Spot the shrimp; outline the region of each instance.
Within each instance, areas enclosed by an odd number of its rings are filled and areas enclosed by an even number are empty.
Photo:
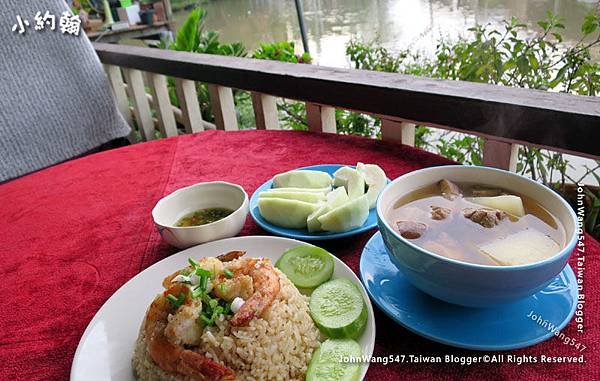
[[[218,256],[216,258],[222,262],[229,262],[239,258],[247,253],[244,251],[231,251],[226,253],[225,253]]]
[[[217,258],[213,257],[204,257],[197,260],[200,267],[212,273],[213,277],[217,277],[222,274],[223,270],[223,265],[222,261]],[[168,289],[171,285],[174,278],[178,275],[186,273],[192,273],[193,269],[190,265],[185,268],[177,271],[165,277],[162,284],[165,289]],[[236,252],[229,252],[232,253],[238,253]],[[228,253],[223,255],[230,254]]]
[[[153,361],[163,370],[170,373],[176,373],[188,376],[195,380],[202,381],[232,380],[236,377],[233,370],[212,360],[204,355],[185,348],[184,346],[173,343],[166,334],[166,329],[169,324],[169,316],[173,311],[172,305],[167,298],[168,294],[177,297],[183,293],[186,305],[190,303],[191,297],[190,289],[184,284],[176,283],[155,298],[148,310],[144,326],[144,330],[148,343],[148,352]]]
[[[175,344],[180,345],[197,345],[200,343],[202,332],[202,327],[197,323],[202,307],[202,303],[200,299],[195,299],[189,298],[185,303],[185,304],[179,307],[176,312],[168,317],[168,322],[165,328],[164,332],[168,339]]]
[[[245,260],[246,267],[238,269],[242,273],[246,273],[252,277],[254,292],[233,316],[230,321],[231,326],[238,327],[243,326],[247,326],[252,319],[257,316],[261,316],[273,302],[280,290],[280,284],[278,275],[270,264],[267,261]]]
[[[247,275],[240,275],[232,279],[227,279],[221,278],[216,282],[218,282],[213,288],[214,294],[219,298],[229,302],[233,301],[236,297],[240,297],[245,300],[251,297],[254,292],[253,280],[251,276]]]

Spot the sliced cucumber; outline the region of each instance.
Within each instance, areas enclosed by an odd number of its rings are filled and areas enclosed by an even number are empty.
[[[305,289],[312,289],[329,280],[333,274],[334,268],[334,263],[332,255],[325,250],[319,247],[311,245],[302,245],[286,250],[274,265],[285,274],[295,286]]]
[[[306,381],[355,381],[359,379],[362,364],[359,362],[351,362],[351,360],[357,361],[361,359],[362,353],[360,346],[356,341],[348,339],[329,339],[322,343],[320,347],[314,352],[308,367],[306,377]]]
[[[357,338],[362,334],[367,322],[367,308],[359,288],[351,281],[347,279],[342,278],[332,280],[323,284],[314,290],[311,296],[309,304],[310,313],[315,323],[325,335],[331,338]]]

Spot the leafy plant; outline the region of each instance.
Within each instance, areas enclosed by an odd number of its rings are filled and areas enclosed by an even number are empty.
[[[395,55],[376,43],[363,43],[353,40],[347,45],[347,53],[355,68],[426,76],[438,78],[497,84],[501,85],[567,92],[593,96],[600,93],[600,64],[591,60],[590,49],[600,43],[600,35],[590,40],[591,35],[599,29],[600,17],[598,13],[592,12],[585,17],[581,27],[582,38],[571,47],[564,47],[561,31],[564,27],[561,19],[549,11],[546,18],[538,22],[539,32],[532,38],[521,37],[529,27],[514,18],[504,22],[503,27],[498,29],[489,25],[478,25],[468,30],[472,35],[453,41],[442,40],[437,44],[434,58],[429,59],[407,50]],[[482,142],[480,138],[454,133],[432,133],[420,125],[416,145],[425,148],[435,147],[437,152],[460,162],[475,164],[482,163]],[[554,173],[563,174],[568,165],[561,154],[551,153],[532,147],[520,148],[518,170],[548,185],[552,182]],[[438,139],[438,143],[432,144],[425,137]]]
[[[245,57],[248,53],[242,43],[238,43],[224,44],[219,41],[219,33],[205,30],[205,23],[207,12],[202,8],[195,8],[188,16],[183,25],[179,28],[174,41],[162,39],[159,48],[198,53]],[[208,87],[204,84],[200,83],[196,83],[198,98],[203,119],[210,122],[215,121],[212,112]],[[169,78],[168,82],[171,101],[175,106],[179,106],[178,96],[176,96],[175,83],[173,79]],[[248,102],[248,100],[237,91],[234,94],[235,99]]]
[[[254,51],[252,58],[271,60],[294,63],[304,63],[311,64],[312,59],[309,53],[305,52],[302,54],[295,54],[295,43],[292,41],[281,41],[283,42],[269,43],[264,43],[260,44],[259,48]]]

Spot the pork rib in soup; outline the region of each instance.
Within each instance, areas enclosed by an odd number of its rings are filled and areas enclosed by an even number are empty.
[[[541,261],[558,253],[565,243],[565,230],[557,219],[533,199],[498,188],[493,188],[470,183],[455,183],[445,179],[408,194],[398,200],[388,214],[387,219],[400,235],[417,245],[427,250],[446,257],[465,262],[488,265],[517,265]]]

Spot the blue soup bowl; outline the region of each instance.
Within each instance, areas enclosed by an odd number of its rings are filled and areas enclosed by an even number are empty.
[[[458,166],[435,167],[419,170],[404,175],[389,183],[379,197],[377,205],[378,224],[386,247],[391,260],[413,285],[427,294],[447,302],[472,307],[489,307],[512,302],[531,295],[541,290],[551,282],[564,268],[578,239],[578,227],[576,215],[570,206],[557,194],[548,188],[531,180],[511,172],[488,167]],[[405,195],[446,178],[452,182],[475,183],[492,187],[499,187],[534,199],[558,219],[565,229],[566,243],[559,253],[542,261],[529,264],[512,266],[500,266],[473,264],[444,257],[420,247],[400,235],[392,226],[392,222],[386,218],[398,199]],[[469,237],[459,237],[464,240]]]

